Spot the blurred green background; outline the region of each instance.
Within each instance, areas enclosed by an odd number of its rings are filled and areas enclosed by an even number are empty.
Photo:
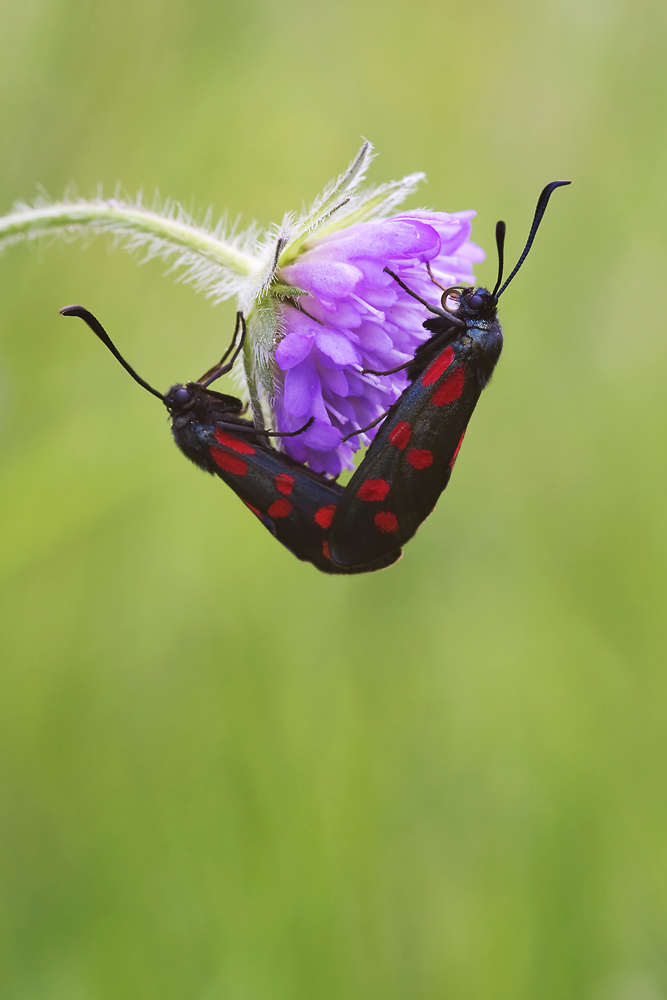
[[[370,179],[377,182],[424,169],[430,181],[408,205],[480,212],[473,235],[490,253],[477,276],[492,282],[494,221],[507,219],[510,258],[520,251],[540,187],[554,177],[572,177],[572,187],[556,195],[528,264],[502,303],[506,352],[473,420],[451,487],[398,566],[373,576],[329,579],[285,552],[222,484],[199,473],[174,448],[161,406],[134,385],[82,325],[63,323],[57,308],[78,300],[98,314],[136,368],[157,387],[200,375],[228,343],[234,305],[217,307],[164,277],[160,262],[140,268],[107,241],[12,248],[0,259],[0,474],[2,603],[0,693],[0,996],[5,1000],[654,1000],[667,996],[667,415],[664,277],[667,266],[667,7],[662,0],[343,0],[337,4],[222,0],[4,0],[0,9],[0,211],[43,186],[56,197],[73,181],[83,196],[121,183],[267,224],[312,198],[369,137],[379,152]]]

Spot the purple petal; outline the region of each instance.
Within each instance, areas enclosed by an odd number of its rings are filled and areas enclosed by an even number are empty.
[[[288,333],[297,333],[314,336],[318,327],[318,323],[312,319],[304,312],[290,305],[284,305],[282,308],[282,314],[285,328]]]
[[[323,392],[327,391],[339,396],[344,397],[348,395],[348,382],[345,373],[339,369],[321,368],[320,375]]]
[[[470,261],[479,262],[483,261],[486,257],[485,251],[480,246],[469,240],[456,250],[459,256]]]
[[[318,349],[339,365],[350,365],[359,364],[361,360],[359,353],[343,333],[336,331],[330,327],[321,326],[315,337]]]
[[[388,352],[392,350],[393,344],[392,339],[378,323],[365,322],[358,330],[360,348],[364,351],[377,351]]]
[[[341,432],[329,423],[316,419],[309,429],[300,436],[308,447],[318,451],[328,451],[337,448],[341,442]]]
[[[405,222],[418,216],[419,220],[430,224],[435,228],[441,238],[441,254],[445,255],[454,252],[468,239],[472,228],[470,221],[477,213],[468,211],[453,214],[432,212],[404,213],[398,217]]]
[[[336,325],[348,332],[358,327],[362,320],[358,304],[354,300],[340,299],[337,304],[335,319]],[[320,323],[315,325],[320,329],[322,324],[327,326],[332,320],[332,310],[323,306],[318,299],[309,294],[301,299],[300,305]]]
[[[311,350],[314,345],[314,334],[294,333],[288,333],[278,345],[275,352],[275,359],[279,367],[283,370],[290,369],[299,364],[309,355]]]
[[[286,372],[284,386],[284,403],[287,411],[296,416],[301,416],[309,413],[316,396],[321,390],[319,377],[313,359],[309,357],[293,368]]]
[[[360,224],[323,238],[310,253],[313,259],[334,259],[375,258],[383,261],[411,257],[428,260],[438,255],[440,247],[440,238],[435,228],[412,219],[395,221],[390,219],[383,222]]]
[[[281,278],[291,284],[314,294],[329,311],[337,311],[337,300],[351,294],[363,277],[362,272],[351,264],[330,261],[325,264],[314,262],[303,262],[290,265],[282,269]]]

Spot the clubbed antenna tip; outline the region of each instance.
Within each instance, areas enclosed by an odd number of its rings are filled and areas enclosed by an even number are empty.
[[[559,187],[568,185],[572,182],[568,180],[561,180],[551,182],[545,186],[539,197],[529,236],[523,251],[516,265],[508,278],[497,293],[497,298],[499,298],[513,279],[524,262],[529,252],[553,191]]]
[[[76,304],[60,308],[60,314],[66,316],[73,316],[83,319],[96,335],[106,346],[135,381],[145,389],[164,402],[165,397],[140,377],[121,355],[96,317],[82,306]]]

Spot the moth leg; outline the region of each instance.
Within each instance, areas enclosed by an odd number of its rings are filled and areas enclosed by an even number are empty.
[[[362,374],[369,374],[379,376],[385,376],[406,369],[412,365],[414,360],[414,357],[408,361],[392,369],[384,371],[380,371],[368,369],[362,369]]]
[[[375,427],[377,424],[388,416],[392,408],[390,407],[389,409],[381,414],[371,423],[353,432],[342,438],[342,442],[344,442]]]
[[[313,416],[301,427],[297,430],[292,432],[282,432],[259,429],[253,426],[233,423],[235,422],[216,421],[216,426],[226,426],[232,429],[236,432],[243,432],[250,433],[256,436],[271,437],[294,437],[304,432],[313,424],[315,417]]]
[[[383,270],[391,276],[406,292],[423,305],[431,312],[439,316],[448,316],[448,314],[443,310],[433,306],[420,296],[409,288],[396,274],[387,267],[386,266]]]
[[[198,381],[200,384],[212,374],[218,371],[220,367],[222,367],[228,356],[235,346],[240,324],[239,313],[237,313],[236,322],[233,335],[232,340],[229,346],[218,363],[210,368]]]
[[[282,432],[266,430],[257,431],[258,434],[271,437],[294,437],[304,432],[313,424],[315,418],[313,415],[304,425],[297,430],[292,432]]]
[[[214,381],[231,370],[239,354],[243,348],[247,332],[246,322],[243,313],[239,310],[236,317],[236,323],[232,340],[230,345],[219,362],[205,373],[198,381],[203,387],[207,387]],[[238,333],[241,327],[241,336],[238,344],[234,350]],[[233,349],[234,351],[231,360],[225,365],[225,361]]]
[[[443,292],[448,290],[437,281],[434,277],[431,269],[430,262],[426,262],[426,268],[430,278],[431,282],[441,289]]]

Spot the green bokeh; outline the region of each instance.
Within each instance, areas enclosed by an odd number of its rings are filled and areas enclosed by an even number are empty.
[[[664,276],[667,269],[667,8],[663,0],[344,0],[338,3],[202,0],[5,0],[0,9],[0,211],[42,184],[55,196],[73,181],[84,196],[122,184],[268,223],[315,195],[369,137],[380,152],[370,178],[378,182],[423,168],[430,182],[409,206],[479,210],[474,237],[491,251],[498,215],[508,220],[510,257],[519,252],[539,188],[552,177],[572,177],[573,187],[557,193],[531,259],[502,303],[506,351],[470,427],[450,490],[395,568],[362,578],[330,579],[289,557],[226,489],[184,461],[172,444],[162,409],[130,381],[83,326],[62,322],[58,307],[79,300],[97,313],[140,372],[158,387],[200,374],[228,341],[234,305],[217,307],[165,278],[157,262],[140,269],[106,243],[11,248],[0,261],[2,667],[0,673],[0,995],[7,1000],[656,1000],[667,995],[667,416]],[[493,252],[478,277],[492,281]]]

